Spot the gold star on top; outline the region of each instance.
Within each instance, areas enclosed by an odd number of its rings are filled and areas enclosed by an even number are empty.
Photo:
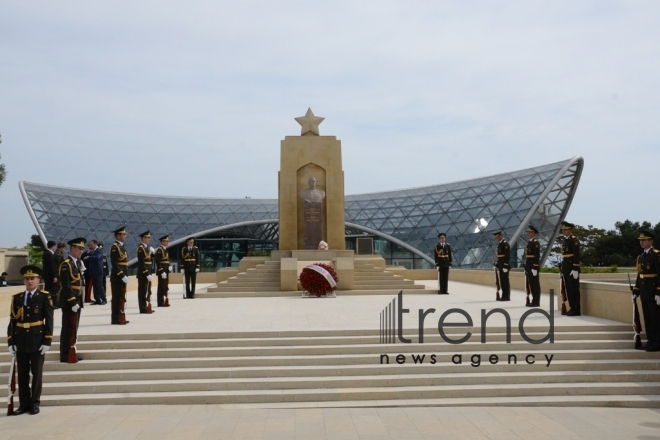
[[[315,116],[309,107],[305,115],[306,116],[298,117],[294,118],[301,126],[301,136],[306,135],[319,135],[319,130],[318,126],[324,119],[323,117],[319,117]]]

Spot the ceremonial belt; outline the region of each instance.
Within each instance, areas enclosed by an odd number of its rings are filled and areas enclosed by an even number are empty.
[[[526,257],[529,258],[534,258],[534,254],[526,254]]]
[[[190,262],[191,260],[193,262],[197,260],[193,258],[194,259],[185,259],[184,261]]]
[[[655,278],[659,275],[657,274],[640,274],[640,276],[642,279],[649,278]]]
[[[497,257],[499,258],[503,258],[506,256],[503,254],[497,254]]]
[[[161,264],[168,264],[170,263],[169,260],[161,260]]]
[[[39,326],[44,324],[44,321],[42,320],[38,321],[22,323],[18,322],[16,324],[17,326],[22,328],[29,329],[30,327],[34,327]]]
[[[442,256],[438,256],[438,258],[449,258],[449,256],[447,255],[440,255]]]
[[[117,265],[120,266],[128,266],[128,263],[118,262]]]
[[[80,285],[71,285],[71,289],[74,290],[80,290],[82,286]]]
[[[573,254],[562,254],[562,257],[572,257],[575,255]]]

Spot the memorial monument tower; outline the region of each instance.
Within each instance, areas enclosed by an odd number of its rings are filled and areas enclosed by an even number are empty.
[[[334,136],[320,136],[318,126],[325,118],[315,116],[310,108],[305,116],[295,118],[301,126],[301,136],[286,136],[281,143],[281,163],[278,177],[279,189],[279,251],[317,249],[319,243],[322,239],[327,242],[331,250],[345,250],[344,181],[341,154],[341,142]]]

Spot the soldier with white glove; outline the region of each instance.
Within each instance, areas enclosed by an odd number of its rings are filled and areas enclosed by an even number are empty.
[[[149,230],[139,234],[141,241],[136,250],[138,260],[137,267],[138,293],[138,301],[139,309],[141,314],[148,314],[147,303],[147,296],[149,283],[153,278],[151,274],[152,266],[152,256],[151,247],[148,246],[151,239],[151,235]]]
[[[126,227],[122,226],[114,231],[115,241],[110,249],[110,256],[111,268],[110,279],[112,296],[111,301],[111,324],[118,325],[122,325],[126,322],[123,307],[125,304],[125,292],[128,282],[128,253],[125,249],[124,245],[127,235]]]
[[[510,259],[510,244],[505,240],[501,231],[496,231],[493,235],[498,244],[496,249],[497,261],[495,265],[499,273],[500,283],[502,291],[502,294],[499,301],[510,301],[510,283],[509,279]]]
[[[541,292],[539,272],[538,272],[540,265],[540,244],[536,237],[538,230],[530,224],[527,230],[527,235],[529,240],[526,246],[525,253],[526,257],[524,267],[529,285],[532,298],[530,302],[527,306],[532,307],[540,307],[540,298]]]
[[[641,297],[642,308],[647,339],[647,343],[638,348],[644,350],[651,352],[656,352],[660,350],[660,250],[653,248],[655,237],[654,233],[644,230],[640,230],[639,241],[643,251],[637,258],[636,265],[638,273],[633,291],[633,295],[637,295]]]
[[[71,341],[76,340],[81,317],[81,310],[83,307],[83,281],[82,262],[80,258],[85,248],[86,238],[80,237],[69,241],[69,257],[62,262],[59,269],[59,277],[62,287],[60,293],[60,304],[62,311],[62,326],[60,336],[60,362],[69,363],[69,353],[71,346]],[[79,356],[78,360],[83,360]]]
[[[200,269],[200,252],[198,247],[194,245],[194,238],[190,237],[186,242],[186,246],[183,247],[181,252],[182,266],[182,273],[184,273],[184,280],[186,287],[186,294],[185,298],[193,299],[195,293],[196,275]]]
[[[164,236],[159,238],[160,245],[157,249],[155,255],[155,259],[156,273],[159,274],[157,297],[157,305],[160,307],[169,307],[168,290],[168,280],[171,269],[167,247],[169,243],[169,235]]]
[[[562,255],[561,272],[565,286],[570,309],[566,316],[581,316],[580,301],[580,287],[579,278],[581,261],[580,252],[580,243],[578,239],[572,235],[572,230],[575,226],[574,224],[564,221],[561,224],[561,230],[564,237],[562,245]]]

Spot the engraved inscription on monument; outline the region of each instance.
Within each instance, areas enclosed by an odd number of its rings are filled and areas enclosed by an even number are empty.
[[[323,200],[325,197],[325,191],[316,188],[316,179],[312,177],[308,180],[309,188],[301,191],[301,196],[303,200],[304,237],[304,249],[317,249],[320,241],[323,240]]]

